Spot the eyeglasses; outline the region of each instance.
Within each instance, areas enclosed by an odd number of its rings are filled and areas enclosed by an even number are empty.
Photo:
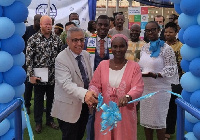
[[[154,28],[150,29],[145,29],[146,34],[147,33],[151,33],[149,32],[154,33],[155,33],[157,29],[158,28]]]
[[[80,40],[80,43],[84,43],[85,38],[84,40],[84,38],[79,38],[81,39],[73,38],[75,39],[71,39],[73,43],[78,43]]]

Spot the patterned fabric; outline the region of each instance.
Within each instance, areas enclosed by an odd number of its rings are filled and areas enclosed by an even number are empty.
[[[163,47],[161,47],[161,51],[158,57],[159,57],[159,56],[163,58],[163,64],[164,66],[162,70],[161,71],[157,71],[164,77],[169,78],[169,80],[171,83],[178,84],[179,79],[177,66],[176,59],[174,56],[175,55],[173,50],[169,45],[165,43]],[[142,54],[145,53],[149,55],[151,55],[151,51],[149,51],[149,49],[150,43],[146,44],[141,50],[141,53],[140,54],[142,58]],[[147,64],[149,62],[147,61],[145,62],[143,62]],[[148,58],[146,59],[150,61],[150,59]],[[148,71],[142,71],[145,72],[150,72]],[[155,59],[157,58],[153,58],[151,59]]]
[[[27,75],[28,76],[34,76],[34,72],[33,68],[48,68],[48,82],[40,83],[37,84],[41,85],[53,85],[55,81],[54,78],[54,69],[55,59],[58,54],[61,50],[62,42],[59,37],[54,34],[51,34],[49,38],[45,38],[40,31],[38,32],[29,38],[27,45],[26,57]]]
[[[177,84],[179,83],[178,71],[177,66],[175,55],[173,50],[170,46],[165,43],[163,47],[161,47],[160,53],[158,57],[150,57],[151,53],[151,51],[149,51],[150,43],[147,43],[141,50],[141,55],[140,59],[139,64],[142,70],[142,72],[146,73],[151,72],[155,73],[159,73],[164,77],[162,78],[155,78],[157,79],[150,77],[143,77],[144,85],[144,89],[143,96],[148,95],[146,94],[150,93],[163,90],[171,90],[171,85],[172,83]],[[166,119],[169,106],[169,103],[171,95],[169,93],[161,92],[149,98],[141,101],[140,104],[140,124],[145,127],[147,128],[158,129],[166,128]]]
[[[177,40],[175,44],[171,45],[170,45],[174,51],[175,54],[178,67],[179,77],[181,77],[183,73],[182,69],[181,68],[180,63],[182,59],[180,52],[180,50],[183,44],[179,41]]]
[[[128,47],[125,57],[127,60],[135,60],[133,61],[138,62],[140,58],[140,51],[142,47],[146,44],[143,40],[139,40],[138,42],[132,42],[130,39],[128,42]]]

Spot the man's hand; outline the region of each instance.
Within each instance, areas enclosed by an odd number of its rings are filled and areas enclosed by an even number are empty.
[[[85,96],[85,102],[89,105],[87,106],[92,106],[98,103],[98,96],[95,92],[91,91],[87,91],[86,95]]]
[[[35,77],[30,77],[30,83],[35,84],[38,82],[35,80],[40,80],[42,79],[37,77],[33,76]]]

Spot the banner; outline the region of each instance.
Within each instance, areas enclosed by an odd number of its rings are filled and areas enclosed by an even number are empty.
[[[143,40],[145,27],[148,21],[148,7],[128,7],[128,12],[129,26],[129,30],[130,28],[133,24],[137,24],[141,26],[141,32],[140,36]]]
[[[85,30],[87,30],[88,22],[88,21],[93,20],[95,19],[96,11],[96,0],[33,0],[32,1],[28,8],[29,10],[29,14],[27,19],[28,23],[28,25],[33,25],[33,19],[36,14],[47,15],[48,15],[48,9],[50,13],[50,17],[54,18],[55,20],[55,24],[58,23],[64,24],[62,25],[64,26],[69,20],[69,14],[72,13],[78,13],[79,15],[80,23],[80,27]],[[50,1],[50,11],[48,7],[48,6],[49,2]]]

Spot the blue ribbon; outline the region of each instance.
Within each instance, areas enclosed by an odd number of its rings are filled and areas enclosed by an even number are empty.
[[[29,117],[27,113],[26,107],[25,106],[23,102],[23,107],[25,114],[26,122],[29,135],[30,140],[34,140],[34,137],[32,129],[30,123]]]
[[[97,109],[99,112],[101,108],[103,111],[101,116],[102,120],[101,125],[101,132],[105,131],[108,127],[110,127],[109,131],[110,131],[117,126],[117,122],[122,120],[121,114],[118,107],[116,103],[111,101],[109,102],[109,106],[106,104],[104,103],[103,105],[103,98],[101,94],[101,92],[98,96],[98,102]],[[181,98],[182,98],[182,96],[178,94],[171,91],[168,91],[162,90],[160,91],[159,91],[151,93],[148,94],[133,100],[128,102],[128,104],[136,102],[149,98],[157,93],[162,92],[166,92],[172,94]],[[108,133],[103,133],[106,134]]]
[[[104,103],[101,107],[101,108],[103,111],[103,112],[101,116],[102,120],[101,125],[101,132],[105,131],[108,127],[110,127],[109,131],[110,131],[115,127],[117,126],[117,122],[122,120],[121,114],[117,105],[115,102],[110,101],[109,104],[109,106]]]
[[[100,107],[102,106],[103,102],[103,98],[102,93],[99,93],[98,98],[98,103],[96,108],[98,112],[99,110],[100,112]]]

